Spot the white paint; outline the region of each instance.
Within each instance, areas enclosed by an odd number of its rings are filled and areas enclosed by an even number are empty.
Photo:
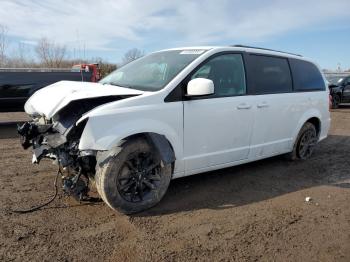
[[[103,85],[98,83],[67,81],[60,81],[37,91],[29,98],[25,105],[25,112],[31,115],[35,113],[50,118],[56,113],[70,102],[76,100],[97,97],[120,95],[126,95],[141,94],[145,92],[119,87],[108,85]]]
[[[196,170],[228,163],[232,163],[236,161],[247,159],[250,145],[250,139],[254,117],[254,111],[250,109],[239,109],[239,107],[245,104],[251,107],[254,103],[255,98],[252,96],[244,96],[240,97],[231,97],[207,99],[202,99],[184,102],[184,159],[186,167],[186,173],[196,173]]]
[[[187,95],[192,96],[196,96],[209,95],[214,93],[214,84],[212,80],[208,79],[201,78],[197,78],[188,82],[187,89]]]

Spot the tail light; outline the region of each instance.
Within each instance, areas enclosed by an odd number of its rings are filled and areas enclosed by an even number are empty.
[[[333,108],[332,107],[332,97],[333,96],[329,95],[329,109]]]

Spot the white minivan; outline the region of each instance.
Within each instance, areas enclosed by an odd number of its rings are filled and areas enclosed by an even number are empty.
[[[25,110],[34,119],[19,128],[24,148],[33,147],[33,162],[37,163],[43,158],[54,159],[63,175],[63,186],[65,191],[81,199],[87,194],[89,181],[93,181],[102,199],[112,208],[129,214],[147,209],[158,203],[164,195],[172,179],[241,164],[285,153],[291,159],[307,159],[312,154],[315,144],[326,137],[330,126],[329,93],[319,67],[310,60],[298,55],[265,49],[242,46],[196,47],[170,49],[152,53],[123,66],[97,83],[85,83],[62,81],[37,91],[26,103]]]

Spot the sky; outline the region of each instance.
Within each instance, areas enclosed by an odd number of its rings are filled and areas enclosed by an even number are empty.
[[[38,39],[45,37],[68,47],[70,57],[85,56],[85,58],[100,57],[115,64],[121,61],[124,53],[131,48],[138,48],[148,53],[162,49],[185,46],[242,44],[275,49],[301,54],[313,59],[324,68],[335,69],[340,65],[344,70],[350,68],[350,0],[296,0],[290,1],[268,0],[247,0],[243,1],[233,0],[201,0],[197,1],[185,0],[168,1],[164,0],[99,0],[0,0],[0,24],[6,26],[10,45],[8,52],[14,52],[19,42],[31,50]]]

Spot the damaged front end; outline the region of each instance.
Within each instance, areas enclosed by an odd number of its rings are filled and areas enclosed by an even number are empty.
[[[32,121],[25,123],[17,128],[20,136],[22,147],[25,149],[32,147],[33,153],[32,163],[38,164],[44,158],[53,160],[60,168],[62,175],[63,189],[67,194],[72,196],[79,200],[83,200],[88,196],[89,186],[89,180],[94,178],[96,161],[96,151],[90,150],[83,151],[79,150],[79,142],[88,118],[77,125],[75,124],[81,117],[85,113],[102,104],[120,99],[123,97],[110,96],[84,100],[73,101],[61,110],[50,119],[48,119],[43,116],[32,116]]]

